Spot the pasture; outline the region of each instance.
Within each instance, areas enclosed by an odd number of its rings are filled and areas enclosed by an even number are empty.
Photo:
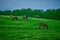
[[[58,20],[53,20],[38,18],[40,19],[36,18],[32,18],[30,17],[26,20],[22,19],[22,17],[20,16],[18,16],[18,20],[16,21],[17,20],[13,20],[8,16],[6,16],[0,15],[0,40],[60,40],[60,21]],[[41,22],[42,22],[47,24],[48,26],[48,30],[44,29],[45,28],[38,29],[38,23]]]

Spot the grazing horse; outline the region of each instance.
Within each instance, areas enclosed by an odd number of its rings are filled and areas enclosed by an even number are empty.
[[[23,14],[23,19],[28,19],[28,16],[24,15]]]
[[[38,26],[39,24],[39,29],[42,27],[46,28],[47,30],[48,28],[47,24],[43,23],[39,23]]]
[[[17,16],[13,16],[12,18],[13,20],[17,20],[18,19]]]
[[[13,16],[13,14],[10,14],[11,19],[13,20],[17,20],[19,18],[17,16]]]

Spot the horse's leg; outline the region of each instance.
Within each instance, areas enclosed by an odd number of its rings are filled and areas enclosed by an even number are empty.
[[[15,19],[17,20],[17,16]]]
[[[48,26],[45,28],[48,29]]]
[[[46,29],[48,29],[48,26],[45,26]]]

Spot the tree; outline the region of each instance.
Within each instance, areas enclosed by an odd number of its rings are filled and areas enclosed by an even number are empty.
[[[3,10],[3,15],[10,15],[11,11],[12,10],[5,10],[4,12]]]
[[[3,11],[1,9],[0,11],[0,15],[3,15]]]
[[[43,18],[52,19],[59,20],[60,18],[60,9],[50,9],[46,10],[43,14]]]
[[[18,10],[13,10],[12,13],[14,16],[19,16],[20,14],[20,10],[16,9]]]
[[[37,9],[33,10],[33,12],[34,16],[39,15],[41,18],[42,16],[43,10],[35,10]]]

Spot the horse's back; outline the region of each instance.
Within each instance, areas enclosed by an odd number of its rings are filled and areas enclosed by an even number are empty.
[[[48,29],[48,25],[44,23],[39,23],[39,27],[44,27]]]

